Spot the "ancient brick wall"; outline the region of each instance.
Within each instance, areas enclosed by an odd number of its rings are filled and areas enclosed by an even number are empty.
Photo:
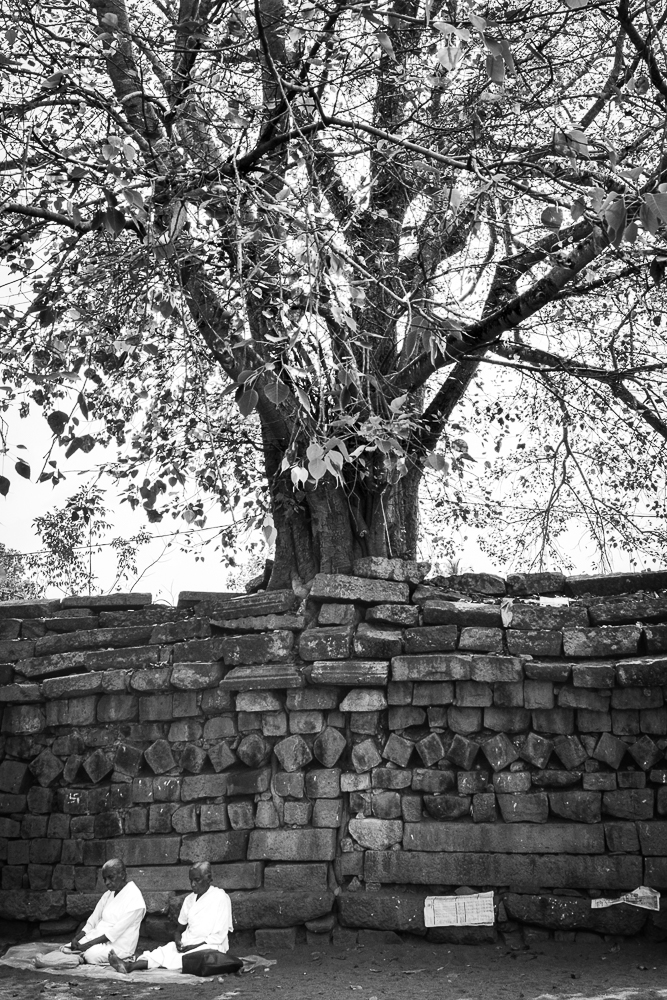
[[[639,887],[667,888],[667,571],[604,577],[466,575],[423,582],[423,566],[377,559],[360,561],[353,576],[318,576],[304,602],[289,591],[241,595],[184,593],[175,609],[151,604],[150,595],[119,595],[0,605],[0,838],[2,926],[47,934],[75,928],[100,895],[99,866],[110,857],[122,857],[147,899],[146,933],[169,937],[192,861],[211,860],[218,882],[231,892],[237,929],[287,944],[305,932],[317,943],[374,931],[424,934],[423,905],[425,895],[492,889],[497,893],[497,929],[433,929],[430,939],[450,941],[553,932],[565,937],[576,930],[667,937],[667,917],[624,906],[591,911],[590,899]],[[546,603],[540,595],[569,596],[569,603]]]

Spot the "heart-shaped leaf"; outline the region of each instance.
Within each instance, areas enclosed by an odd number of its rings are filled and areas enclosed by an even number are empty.
[[[269,401],[277,405],[286,401],[291,395],[289,390],[282,381],[277,380],[268,384],[264,388],[264,394]]]
[[[23,478],[30,479],[31,470],[29,464],[20,459],[15,463],[15,469],[18,474]]]
[[[47,418],[47,422],[50,428],[55,435],[59,436],[63,434],[67,425],[68,419],[68,415],[63,411],[53,411]]]
[[[10,480],[4,476],[0,476],[0,495],[7,496],[10,486]]]
[[[257,393],[254,389],[250,389],[241,393],[237,400],[237,403],[242,416],[247,417],[252,413],[256,406],[259,398]]]

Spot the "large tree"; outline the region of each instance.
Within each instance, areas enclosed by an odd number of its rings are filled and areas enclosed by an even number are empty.
[[[241,520],[259,476],[276,532],[272,587],[289,586],[322,571],[348,571],[356,554],[415,556],[420,487],[426,474],[446,483],[449,520],[509,517],[492,480],[508,473],[517,497],[528,497],[520,522],[543,539],[540,555],[546,558],[574,514],[583,518],[597,544],[641,545],[641,515],[653,525],[645,549],[660,547],[667,423],[661,307],[667,213],[665,0],[500,0],[491,3],[433,0],[0,0],[2,96],[0,237],[10,292],[1,312],[3,374],[10,396],[44,408],[55,444],[39,478],[60,481],[56,443],[71,453],[116,440],[123,452],[111,471],[126,482],[126,498],[157,520],[170,507],[196,523],[203,501],[171,494],[192,477]],[[462,412],[469,431],[502,450],[472,504]]]

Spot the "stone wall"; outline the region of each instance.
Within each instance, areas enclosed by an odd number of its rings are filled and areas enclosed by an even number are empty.
[[[507,941],[553,932],[565,939],[576,931],[667,937],[667,916],[624,906],[591,911],[590,899],[639,887],[667,888],[667,571],[603,577],[465,575],[422,582],[426,566],[371,558],[355,565],[355,576],[318,576],[304,602],[288,591],[246,595],[183,593],[176,609],[152,604],[150,595],[116,595],[0,605],[0,795],[0,929],[47,934],[72,930],[91,910],[102,889],[98,867],[110,857],[122,857],[147,900],[146,933],[158,939],[170,936],[192,861],[211,860],[218,883],[231,892],[237,930],[257,933],[256,945],[289,944],[304,933],[315,943],[397,931],[424,935],[423,904],[425,895],[492,889],[497,893],[497,929],[430,929],[432,941],[475,941],[503,933]],[[543,595],[567,594],[570,603],[544,602]]]

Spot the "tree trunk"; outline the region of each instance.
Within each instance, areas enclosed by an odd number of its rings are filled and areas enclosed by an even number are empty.
[[[372,555],[412,559],[416,557],[418,527],[418,491],[420,474],[412,473],[395,484],[375,493],[358,487],[351,494],[328,475],[298,502],[285,475],[279,477],[279,487],[272,490],[274,524],[277,531],[274,564],[268,589],[290,588],[309,582],[317,572],[330,573],[351,573],[355,558]]]

